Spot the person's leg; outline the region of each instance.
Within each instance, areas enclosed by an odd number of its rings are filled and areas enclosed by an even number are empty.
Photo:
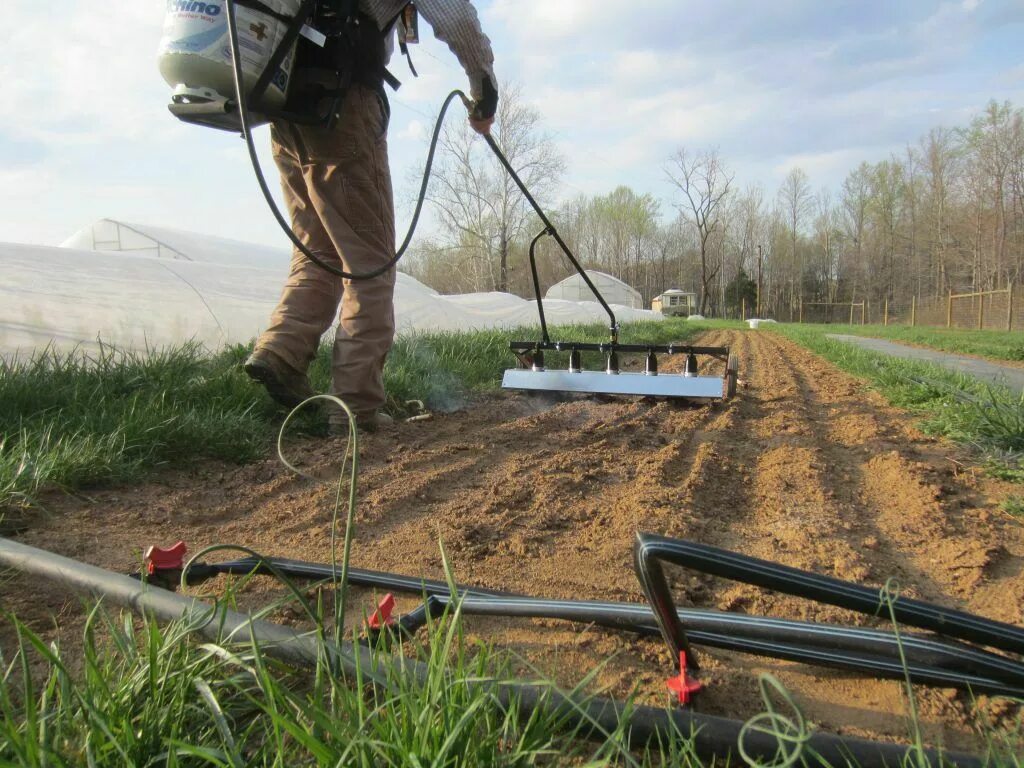
[[[277,307],[272,314],[269,326],[260,337],[256,349],[272,351],[295,369],[304,372],[315,355],[320,339],[333,322],[343,290],[342,280],[314,264],[297,249],[293,249],[290,272]],[[294,231],[304,245],[327,263],[341,266],[335,246],[318,214],[307,189],[300,132],[292,124],[274,124],[272,131],[274,158],[280,172],[283,195]]]
[[[330,132],[318,127],[300,129],[310,162],[303,167],[309,198],[347,271],[357,273],[368,272],[386,263],[395,253],[394,211],[386,138],[388,117],[386,103],[371,89],[356,86],[346,95],[338,125]],[[370,419],[384,404],[383,367],[395,333],[393,300],[396,272],[394,268],[371,280],[344,281],[340,317],[333,350],[332,392],[342,398],[359,417]]]

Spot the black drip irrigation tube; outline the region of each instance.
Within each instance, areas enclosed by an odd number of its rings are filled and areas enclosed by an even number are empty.
[[[357,669],[378,685],[386,686],[386,676],[369,674],[383,663],[370,649],[357,644],[323,642],[281,626],[185,596],[49,552],[0,538],[0,564],[32,576],[53,580],[62,587],[99,598],[142,615],[163,621],[186,621],[192,630],[216,642],[226,641],[256,644],[268,655],[295,665],[314,668],[326,660],[337,675],[354,675]],[[480,681],[469,684],[487,688],[502,708],[519,710],[525,717],[539,710],[554,714],[566,732],[582,737],[600,740],[622,727],[631,748],[666,745],[677,735],[692,736],[695,752],[703,759],[726,758],[736,753],[741,739],[743,750],[751,759],[773,761],[785,747],[776,736],[754,729],[745,729],[741,721],[691,712],[630,705],[599,697],[578,702],[547,687]],[[983,758],[963,753],[926,750],[922,756],[912,747],[814,732],[803,742],[802,765],[829,767],[854,763],[866,768],[900,765],[912,755],[932,762],[962,768],[983,768]],[[428,667],[413,660],[401,660],[403,672],[420,680],[427,680]]]
[[[676,609],[666,591],[666,610],[675,610],[678,625],[688,627],[684,634],[700,645],[867,674],[873,677],[902,680],[907,674],[915,684],[970,690],[974,693],[1024,698],[1024,666],[1009,658],[966,644],[913,633],[897,635],[883,630],[841,626],[696,609]],[[555,619],[595,625],[645,636],[663,634],[659,612],[644,604],[546,599],[470,586],[455,585],[460,611],[465,615]],[[411,632],[453,604],[452,590],[446,582],[350,567],[347,582],[353,586],[425,596],[424,605],[400,618],[400,629]],[[191,565],[185,579],[194,584],[220,574],[246,575],[253,574],[272,575],[271,569],[293,578],[340,581],[340,573],[328,565],[271,557],[264,561],[248,558],[220,563]],[[170,582],[177,583],[181,571],[171,573]],[[674,659],[682,648],[670,646]],[[640,574],[642,584],[649,577]],[[648,563],[645,574],[653,570]]]
[[[931,630],[943,636],[981,644],[1016,654],[1024,654],[1024,628],[901,596],[892,596],[888,603],[880,590],[743,555],[709,545],[638,532],[634,550],[635,569],[646,595],[653,606],[663,635],[673,653],[688,649],[687,634],[677,612],[661,566],[665,562],[707,574],[745,583],[886,619],[891,606],[893,619],[909,626]]]

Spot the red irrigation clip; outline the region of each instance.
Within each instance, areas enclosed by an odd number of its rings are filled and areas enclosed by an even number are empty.
[[[700,681],[688,678],[687,673],[686,653],[680,650],[680,655],[679,664],[680,672],[678,676],[666,680],[666,685],[670,691],[676,694],[680,705],[685,705],[689,704],[693,696],[703,689],[703,685]]]
[[[179,541],[167,550],[152,545],[146,549],[144,555],[147,573],[153,575],[160,571],[181,571],[184,565],[183,560],[188,548],[183,541]]]
[[[379,630],[384,626],[391,626],[394,622],[392,614],[395,604],[395,600],[392,593],[387,593],[381,601],[372,616],[368,619],[367,624],[368,628],[372,630]]]

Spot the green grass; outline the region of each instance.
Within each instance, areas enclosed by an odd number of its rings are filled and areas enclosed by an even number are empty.
[[[52,646],[13,619],[18,638],[0,683],[0,762],[22,766],[335,766],[403,766],[662,765],[697,766],[690,741],[679,736],[646,756],[629,753],[622,731],[609,733],[603,743],[578,739],[561,714],[548,710],[527,714],[502,707],[481,681],[509,681],[509,659],[487,647],[468,643],[455,616],[429,626],[426,642],[374,646],[374,667],[380,683],[374,687],[336,675],[324,661],[313,670],[291,668],[266,656],[258,647],[221,642],[200,644],[189,640],[186,625],[112,620],[98,608],[92,612],[79,649]],[[425,681],[404,673],[403,651],[429,668]],[[320,647],[332,642],[317,634]],[[549,683],[536,682],[543,689],[554,691]]]
[[[917,345],[951,353],[973,355],[997,360],[1024,361],[1024,331],[1013,332],[968,330],[922,327],[870,325],[828,325],[828,332],[880,338]]]
[[[204,355],[196,345],[185,345],[179,348],[142,355],[106,349],[94,356],[44,352],[31,359],[2,362],[0,372],[0,507],[28,501],[46,487],[83,488],[104,482],[134,480],[146,469],[194,457],[244,461],[257,457],[270,437],[271,402],[256,395],[239,367],[246,351],[238,347],[214,356]]]
[[[847,343],[826,338],[826,334],[836,332],[836,326],[781,324],[772,328],[835,364],[843,370],[868,381],[893,404],[921,416],[923,430],[969,446],[978,452],[994,474],[1014,481],[1024,481],[1024,395],[928,363],[901,359],[862,349]]]
[[[1024,520],[1024,497],[1017,495],[1011,495],[1001,502],[1000,507],[1003,511],[1010,515],[1019,519]]]
[[[510,671],[524,662],[465,637],[457,608],[402,644],[379,641],[371,646],[372,666],[355,674],[338,675],[327,661],[332,640],[323,631],[323,614],[317,614],[319,631],[306,634],[319,647],[315,669],[293,667],[271,658],[260,646],[225,640],[199,642],[190,638],[194,625],[181,621],[162,626],[123,614],[115,618],[99,606],[90,613],[80,642],[50,643],[13,617],[6,617],[3,632],[16,638],[0,655],[0,764],[35,768],[73,766],[366,766],[450,767],[563,765],[697,768],[707,763],[697,757],[691,734],[672,733],[642,751],[629,745],[622,725],[596,740],[582,736],[589,723],[570,724],[563,711],[543,707],[528,713],[499,703],[487,683],[528,683],[551,695],[556,687],[538,675],[526,682]],[[994,726],[982,710],[976,719],[993,768],[1021,768],[1022,734],[1020,721]],[[792,698],[778,687],[792,713],[763,697],[769,712],[785,712],[805,732],[804,720]],[[587,702],[589,679],[567,694],[576,703]],[[419,678],[408,673],[408,658],[424,663],[428,674]],[[911,706],[908,738],[920,746],[918,722]],[[784,727],[763,714],[757,718],[760,727]],[[716,766],[741,765],[735,756],[714,762]],[[923,765],[910,754],[904,765]],[[762,690],[778,682],[762,677]]]
[[[46,488],[81,489],[112,482],[135,481],[157,466],[182,466],[209,459],[245,462],[267,453],[283,413],[240,370],[249,348],[240,345],[211,356],[193,344],[143,355],[106,349],[95,355],[42,353],[32,358],[0,362],[0,510],[29,506]],[[398,339],[384,371],[390,411],[401,415],[406,400],[423,400],[430,409],[447,410],[464,405],[477,394],[499,388],[502,370],[514,363],[507,342],[537,337],[535,328],[512,331],[425,334]],[[658,343],[685,339],[702,330],[722,324],[669,321],[630,324],[622,333],[623,342]],[[330,383],[330,346],[324,345],[309,372],[314,388],[325,392]],[[596,325],[552,329],[553,338],[568,340],[604,340],[607,331]],[[327,426],[311,414],[300,421],[299,428],[313,434],[324,434]]]

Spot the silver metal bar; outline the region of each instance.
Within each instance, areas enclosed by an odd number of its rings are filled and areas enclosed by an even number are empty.
[[[591,394],[629,395],[676,398],[719,399],[723,398],[723,379],[718,377],[699,376],[685,377],[679,374],[648,375],[641,373],[628,373],[610,374],[600,371],[571,372],[564,370],[535,371],[520,369],[507,369],[504,374],[502,388],[520,390],[585,393]]]

